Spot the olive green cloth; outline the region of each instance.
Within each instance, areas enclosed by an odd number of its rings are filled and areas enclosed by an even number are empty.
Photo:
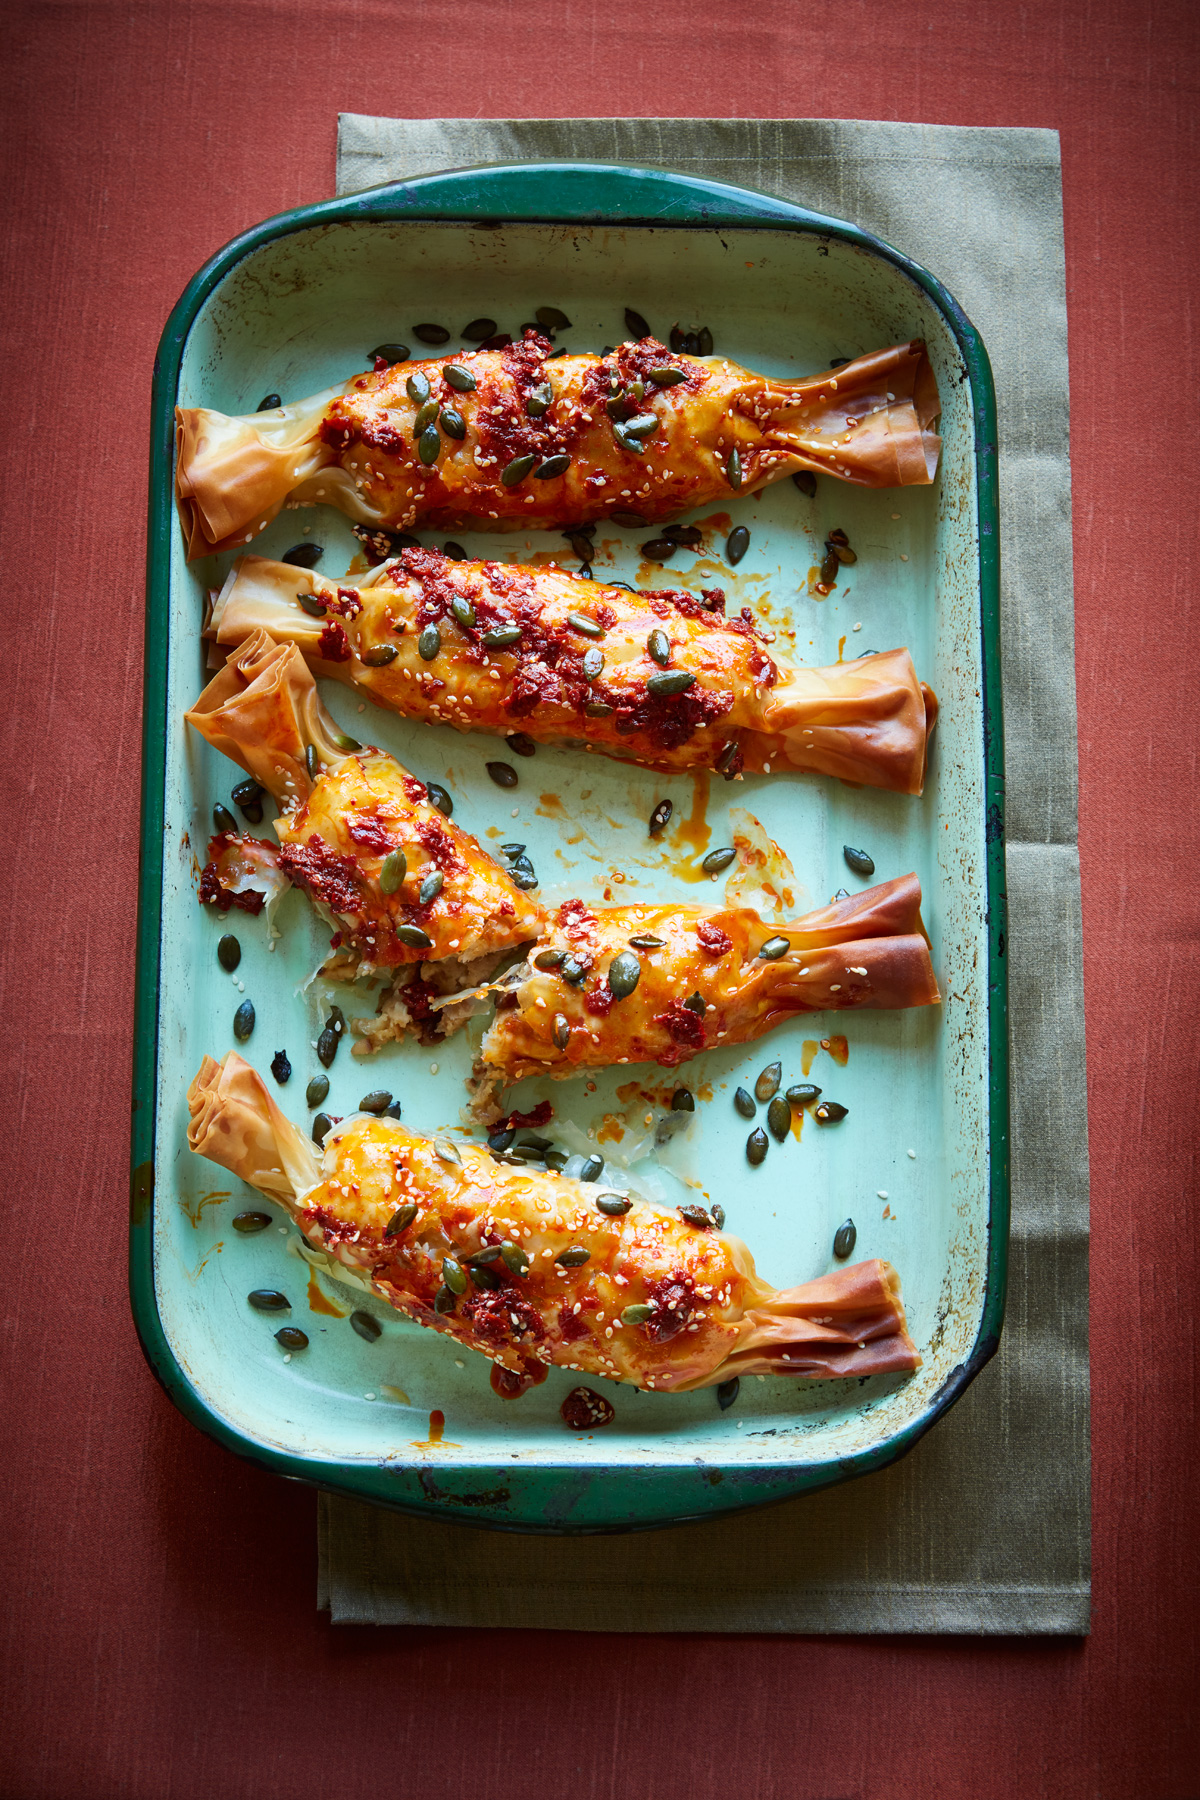
[[[445,168],[518,159],[612,160],[663,167],[763,190],[855,222],[887,239],[942,278],[980,330],[993,362],[999,399],[1012,1042],[1021,1048],[1013,1067],[1013,1229],[1007,1321],[1001,1350],[955,1407],[904,1461],[875,1475],[770,1508],[673,1530],[580,1540],[514,1536],[410,1518],[342,1499],[321,1496],[319,1604],[339,1623],[469,1625],[612,1631],[1086,1633],[1090,1616],[1089,1399],[1087,1348],[1088,1173],[1079,878],[1066,319],[1058,137],[1053,131],[845,121],[761,120],[404,121],[347,115],[340,120],[338,192]]]

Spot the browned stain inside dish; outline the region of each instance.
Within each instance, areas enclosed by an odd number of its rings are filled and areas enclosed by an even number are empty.
[[[199,1226],[203,1211],[208,1207],[217,1205],[231,1198],[231,1192],[216,1190],[202,1196],[194,1204],[181,1197],[179,1204],[195,1229]]]
[[[328,1299],[321,1289],[317,1281],[316,1272],[310,1268],[307,1293],[308,1304],[311,1311],[337,1318],[343,1318],[347,1316],[345,1311]]]

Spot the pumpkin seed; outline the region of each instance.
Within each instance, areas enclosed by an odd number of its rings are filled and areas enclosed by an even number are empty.
[[[697,548],[703,543],[703,534],[700,528],[695,526],[675,525],[669,525],[663,529],[662,535],[673,543],[690,548]]]
[[[747,528],[743,526],[738,526],[733,529],[726,541],[726,557],[731,566],[738,564],[743,558],[749,546],[750,540],[750,534]]]
[[[413,333],[421,342],[431,345],[441,345],[449,341],[450,333],[447,329],[436,323],[424,323],[413,326]]]
[[[457,442],[465,439],[467,429],[466,422],[461,413],[453,407],[444,407],[438,415],[438,422],[443,433]],[[462,554],[455,560],[463,560]]]
[[[804,1107],[810,1105],[820,1097],[822,1089],[814,1084],[808,1083],[791,1085],[786,1091],[786,1097],[789,1103],[795,1106]]]
[[[264,396],[255,410],[259,412],[278,409],[282,404],[281,396],[277,393],[272,393]]]
[[[271,1215],[256,1211],[244,1211],[234,1216],[232,1222],[233,1227],[240,1235],[254,1235],[266,1229],[271,1223]]]
[[[217,950],[217,957],[221,967],[229,973],[237,969],[241,959],[241,947],[238,938],[232,934],[227,934],[222,936],[218,943]]]
[[[635,935],[629,941],[632,948],[650,950],[664,947],[666,941],[652,934],[647,933]]]
[[[671,1104],[671,1110],[677,1112],[687,1112],[691,1113],[695,1111],[695,1101],[692,1092],[685,1088],[678,1088],[673,1094]]]
[[[424,906],[429,904],[441,893],[444,883],[444,873],[439,870],[434,870],[423,880],[418,892],[418,904]]]
[[[443,555],[454,561],[462,561],[467,560],[467,553],[463,547],[455,541],[450,540],[443,543]],[[454,611],[454,603],[452,600],[451,605],[452,614]]]
[[[462,1296],[467,1291],[468,1281],[466,1272],[456,1260],[444,1255],[442,1263],[442,1280],[453,1294]]]
[[[622,1217],[631,1210],[632,1202],[628,1197],[617,1193],[609,1192],[596,1195],[595,1202],[597,1207],[604,1215],[612,1217]]]
[[[496,1291],[501,1284],[498,1276],[488,1267],[478,1264],[472,1264],[468,1269],[468,1274],[472,1283],[478,1288],[485,1291]]]
[[[486,770],[491,780],[499,787],[507,789],[515,788],[518,783],[517,771],[508,763],[497,761],[490,761],[485,764]]]
[[[319,1148],[323,1147],[326,1136],[332,1126],[333,1121],[327,1113],[321,1112],[314,1117],[311,1134],[314,1142]]]
[[[236,1038],[240,1041],[245,1041],[252,1034],[255,1023],[255,1009],[252,1002],[247,998],[236,1010],[233,1023],[233,1031]]]
[[[349,753],[357,752],[362,749],[361,743],[346,733],[338,731],[332,734],[333,741],[338,748]]]
[[[570,466],[572,459],[567,453],[561,453],[550,457],[538,465],[533,471],[533,478],[540,480],[547,480],[556,478],[564,474]]]
[[[564,954],[560,970],[563,978],[572,985],[579,985],[585,979],[589,969],[589,965],[579,959],[573,954],[569,952]]]
[[[442,1137],[433,1139],[433,1148],[436,1155],[442,1162],[456,1166],[461,1166],[461,1156],[455,1144],[449,1139]]]
[[[604,653],[594,646],[585,652],[581,665],[583,675],[589,682],[597,679],[603,670],[605,663]]]
[[[777,961],[790,951],[791,947],[790,940],[783,936],[773,936],[761,945],[757,955],[759,959],[769,961]]]
[[[727,1410],[732,1407],[738,1396],[740,1388],[740,1378],[735,1376],[729,1380],[718,1385],[716,1389],[716,1397],[721,1411]]]
[[[855,872],[863,876],[869,876],[875,874],[875,865],[873,859],[863,850],[844,845],[843,850],[844,859],[850,868]]]
[[[505,741],[512,751],[522,757],[529,758],[536,754],[536,744],[527,734],[518,732],[507,735]],[[522,851],[525,846],[521,846]]]
[[[708,1211],[699,1205],[687,1204],[679,1207],[678,1211],[685,1222],[699,1229],[711,1229],[712,1221]]]
[[[608,987],[615,1000],[621,1000],[631,995],[637,987],[641,972],[641,965],[636,955],[630,952],[622,952],[612,959],[607,974]]]
[[[424,405],[430,398],[431,387],[428,377],[422,372],[418,371],[406,379],[406,390],[410,399],[418,406]]]
[[[528,1135],[521,1140],[520,1148],[533,1149],[540,1154],[552,1148],[553,1143],[552,1139],[535,1135]]]
[[[306,1088],[306,1104],[310,1109],[319,1106],[328,1096],[330,1084],[328,1077],[322,1074],[312,1077],[309,1081]]]
[[[586,704],[584,710],[585,716],[592,718],[610,717],[615,709],[604,701],[591,701]]]
[[[460,392],[465,393],[477,390],[477,382],[475,376],[468,370],[453,363],[443,365],[442,373],[444,378],[451,387]]]
[[[625,326],[632,338],[638,340],[651,336],[650,327],[645,318],[634,309],[626,307],[624,313]]]
[[[714,344],[713,336],[709,328],[703,327],[697,335],[697,355],[706,356],[713,354]]]
[[[454,1313],[456,1303],[453,1291],[444,1284],[437,1291],[434,1298],[434,1310],[438,1314],[443,1316]]]
[[[590,559],[595,550],[589,539],[578,533],[569,536],[568,540],[574,554],[580,558],[584,568],[590,571]]]
[[[429,466],[436,462],[441,449],[441,438],[436,425],[430,425],[421,432],[417,445],[417,453],[422,464]]]
[[[566,1049],[570,1036],[570,1026],[566,1016],[560,1012],[555,1014],[553,1022],[553,1036],[556,1046],[561,1049]]]
[[[251,1307],[258,1311],[271,1312],[290,1310],[290,1301],[281,1291],[269,1289],[255,1289],[248,1294],[248,1301]]]
[[[501,1247],[501,1257],[509,1272],[522,1279],[528,1276],[530,1264],[529,1257],[523,1249],[514,1243],[506,1242]]]
[[[639,455],[644,454],[644,446],[638,436],[629,434],[625,425],[620,422],[614,422],[613,433],[617,442],[626,450]]]
[[[668,387],[686,380],[686,372],[678,368],[666,365],[658,365],[647,370],[647,378],[656,385],[662,387]]]
[[[726,1222],[726,1216],[724,1208],[718,1204],[714,1204],[711,1208],[711,1214],[714,1226],[719,1230],[723,1230]]]
[[[781,1079],[781,1063],[777,1061],[763,1068],[756,1081],[754,1092],[758,1101],[765,1102],[777,1093]]]
[[[557,1265],[568,1268],[581,1267],[590,1260],[591,1252],[584,1246],[571,1246],[562,1252],[554,1259]]]
[[[373,360],[381,357],[385,358],[390,365],[410,360],[409,346],[398,343],[386,343],[378,346],[368,354]]]
[[[847,565],[854,565],[858,559],[856,553],[847,545],[840,542],[830,541],[828,548],[837,559],[840,564]]]
[[[571,328],[571,320],[560,310],[551,306],[545,306],[535,309],[535,318],[538,324],[548,331],[552,331]]]
[[[569,1156],[566,1151],[559,1149],[551,1149],[546,1152],[544,1158],[547,1167],[555,1170],[561,1173],[569,1160]]]
[[[649,819],[649,836],[654,837],[660,835],[669,823],[673,813],[673,801],[668,798],[659,802],[654,809]]]
[[[786,1139],[791,1126],[791,1109],[787,1101],[783,1096],[776,1094],[771,1100],[768,1108],[767,1123],[772,1134],[780,1143]]]
[[[644,1303],[634,1303],[625,1307],[621,1314],[622,1323],[629,1325],[640,1325],[646,1323],[653,1315],[654,1309],[651,1305]]]
[[[501,483],[507,487],[513,487],[521,483],[531,471],[537,458],[530,453],[511,460],[501,473]]]
[[[835,584],[838,576],[839,564],[837,558],[832,552],[828,552],[821,563],[819,573],[821,583],[827,586]]]
[[[625,509],[617,508],[609,515],[612,522],[624,528],[643,528],[650,522],[638,513]],[[619,583],[609,585],[625,585]]]
[[[623,423],[623,430],[630,437],[637,439],[642,439],[654,433],[659,424],[658,415],[652,412],[645,412],[636,415]]]
[[[427,795],[429,802],[446,817],[452,816],[453,808],[452,798],[448,791],[438,783],[430,782],[427,786]]]
[[[220,834],[237,834],[237,823],[233,816],[225,806],[219,803],[213,807],[213,819],[216,832]]]
[[[309,1341],[307,1334],[297,1327],[284,1327],[275,1333],[276,1341],[289,1353],[300,1351],[308,1347]]]
[[[431,397],[418,409],[413,422],[413,429],[414,437],[418,437],[432,424],[436,421],[439,415],[440,403],[436,399]]]
[[[737,853],[735,848],[729,847],[722,847],[707,854],[704,858],[701,865],[702,871],[709,876],[717,875],[726,869],[736,858]]]
[[[765,1160],[769,1146],[769,1141],[765,1132],[759,1126],[749,1135],[746,1145],[746,1153],[749,1163],[753,1166],[758,1166]]]
[[[418,1203],[410,1202],[399,1207],[390,1218],[384,1232],[385,1239],[390,1239],[398,1235],[409,1227],[415,1219],[418,1211]]]
[[[528,417],[537,418],[544,416],[554,401],[554,389],[548,380],[538,388],[531,391],[526,400],[526,410]]]
[[[365,665],[371,667],[381,667],[386,666],[396,659],[399,650],[395,645],[387,644],[379,644],[370,647],[362,654],[362,660]]]
[[[825,1100],[820,1103],[815,1110],[815,1117],[822,1123],[838,1122],[846,1117],[849,1109],[845,1106],[832,1100]]]
[[[857,1237],[856,1226],[851,1218],[847,1218],[839,1228],[835,1234],[833,1242],[833,1255],[840,1260],[844,1260],[850,1256],[854,1249]]]
[[[481,317],[473,320],[464,327],[460,335],[465,339],[471,342],[480,342],[495,335],[497,330],[497,322],[493,319]]]
[[[407,947],[418,949],[428,949],[433,947],[433,941],[427,933],[415,925],[407,924],[396,925],[395,931],[397,939]]]
[[[322,618],[327,616],[327,606],[319,597],[311,593],[297,592],[296,597],[302,609],[312,617]]]
[[[654,629],[648,636],[646,646],[648,653],[653,660],[662,667],[666,667],[670,663],[671,653],[671,643],[666,633],[660,629]]]
[[[496,1130],[490,1134],[487,1140],[489,1149],[503,1151],[509,1149],[515,1138],[515,1129],[507,1127]]]
[[[474,607],[469,600],[462,596],[455,595],[450,602],[450,611],[457,624],[464,630],[468,630],[474,627],[476,622],[476,615]]]
[[[739,449],[735,446],[731,451],[726,463],[726,474],[729,485],[735,490],[740,489],[743,479],[743,473]]]
[[[346,1026],[345,1016],[340,1007],[334,1005],[330,1010],[326,1024],[318,1039],[317,1054],[324,1067],[328,1068],[332,1063],[342,1036],[345,1032]]]
[[[756,1113],[756,1105],[753,1095],[744,1087],[739,1085],[734,1096],[734,1102],[735,1108],[744,1118],[753,1119]]]
[[[305,745],[304,758],[306,771],[310,780],[315,782],[319,778],[321,765],[319,755],[314,744]]]
[[[816,475],[811,471],[803,470],[793,472],[792,479],[793,483],[801,492],[810,497],[816,496]]]
[[[356,1310],[351,1313],[349,1322],[353,1330],[367,1342],[374,1342],[382,1335],[382,1328],[379,1322],[373,1315],[361,1310]]]
[[[661,564],[667,562],[672,557],[679,546],[671,539],[661,536],[648,541],[640,546],[643,556],[650,560]]]
[[[505,649],[515,645],[521,641],[522,628],[514,622],[489,629],[482,634],[481,641],[484,648],[491,649]]]
[[[566,615],[566,621],[574,630],[587,637],[595,639],[602,638],[605,634],[605,627],[589,615],[574,610]]]
[[[422,659],[426,661],[433,661],[439,653],[441,645],[440,633],[437,627],[431,624],[423,628],[419,635],[417,644],[418,652]]]
[[[359,1104],[359,1110],[381,1116],[393,1102],[393,1096],[389,1090],[373,1090],[361,1098]]]
[[[596,1181],[602,1173],[604,1166],[604,1160],[601,1156],[593,1154],[586,1159],[577,1178],[580,1182],[589,1183]]]
[[[292,546],[280,559],[285,564],[312,570],[323,554],[323,546],[317,543],[302,542]]]
[[[292,1072],[292,1067],[285,1050],[280,1050],[273,1057],[271,1063],[271,1070],[274,1078],[280,1085],[284,1085],[290,1079]]]
[[[244,809],[246,805],[256,802],[262,798],[264,791],[263,787],[253,778],[248,778],[233,787],[231,796],[239,807]]]
[[[538,953],[533,959],[534,965],[545,972],[558,966],[563,958],[563,951],[550,949]]]
[[[670,698],[685,692],[695,684],[695,676],[690,671],[674,670],[669,672],[649,677],[646,684],[647,691],[653,698]]]
[[[378,880],[381,893],[390,896],[398,891],[407,876],[407,861],[405,853],[401,848],[389,853],[382,862]]]

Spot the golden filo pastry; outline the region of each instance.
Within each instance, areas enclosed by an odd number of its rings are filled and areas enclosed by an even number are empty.
[[[320,1154],[280,1112],[257,1073],[232,1051],[219,1064],[207,1056],[189,1090],[189,1147],[286,1206],[311,1250],[410,1318],[493,1360],[492,1384],[503,1397],[516,1397],[558,1366],[660,1392],[683,1392],[755,1373],[821,1378],[912,1372],[922,1361],[908,1332],[897,1272],[885,1261],[867,1261],[782,1291],[760,1279],[745,1243],[715,1227],[705,1207],[669,1210],[554,1173],[504,1163],[481,1146],[421,1136],[390,1119],[357,1115],[329,1131]]]
[[[257,630],[296,645],[317,674],[339,680],[392,712],[469,731],[526,735],[542,743],[584,744],[607,755],[668,771],[708,769],[722,773],[802,771],[914,795],[922,793],[938,702],[903,647],[818,669],[795,665],[774,650],[748,610],[727,619],[720,589],[699,596],[680,590],[632,591],[545,567],[450,559],[436,551],[410,548],[357,581],[329,579],[289,565],[247,555],[235,564],[214,603],[208,630],[220,647],[236,646]]]
[[[605,520],[653,523],[807,469],[871,488],[931,483],[941,444],[932,426],[941,411],[936,382],[923,341],[899,344],[801,380],[779,380],[749,372],[724,357],[676,354],[649,337],[606,353],[553,355],[550,340],[528,329],[521,343],[378,367],[303,401],[238,418],[201,407],[177,409],[177,496],[190,556],[249,545],[285,505],[329,503],[363,524],[399,531],[421,522],[437,529],[556,528]]]

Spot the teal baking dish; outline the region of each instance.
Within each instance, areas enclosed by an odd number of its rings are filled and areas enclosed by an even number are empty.
[[[164,329],[153,381],[131,1209],[131,1305],[146,1357],[177,1406],[219,1442],[280,1474],[407,1511],[527,1532],[598,1532],[668,1524],[778,1499],[877,1469],[903,1454],[946,1411],[996,1348],[1003,1318],[1009,1207],[1006,969],[995,398],[984,345],[941,283],[885,243],[849,225],[763,195],[656,171],[613,166],[518,164],[440,174],[285,213],[234,240],[193,278]],[[583,350],[619,341],[631,305],[664,337],[673,322],[711,329],[719,349],[753,369],[794,376],[910,336],[926,338],[943,400],[941,472],[932,488],[868,492],[821,479],[814,499],[785,482],[727,505],[752,536],[748,556],[720,578],[732,598],[791,626],[805,661],[906,643],[942,702],[928,785],[920,801],[801,776],[715,785],[704,800],[694,782],[547,748],[501,798],[483,773],[491,741],[371,713],[343,688],[323,695],[340,722],[453,789],[456,819],[483,838],[520,835],[542,874],[543,894],[697,899],[680,854],[648,842],[644,820],[665,793],[696,841],[721,844],[729,807],[748,809],[792,858],[801,911],[844,883],[843,844],[868,846],[880,879],[916,869],[944,997],[941,1010],[797,1020],[746,1051],[711,1052],[688,1069],[701,1100],[686,1130],[655,1150],[636,1080],[523,1086],[521,1104],[551,1093],[565,1128],[672,1194],[689,1183],[720,1199],[769,1280],[788,1285],[825,1272],[841,1219],[856,1219],[859,1256],[887,1256],[898,1268],[923,1366],[913,1377],[847,1382],[748,1381],[724,1412],[710,1391],[670,1397],[611,1388],[616,1420],[588,1436],[565,1430],[558,1409],[573,1379],[563,1370],[514,1406],[491,1392],[487,1363],[305,1268],[285,1221],[253,1238],[232,1231],[232,1214],[259,1199],[186,1151],[186,1088],[204,1053],[225,1054],[238,1001],[253,997],[259,1022],[246,1053],[262,1069],[284,1047],[297,1071],[279,1101],[302,1126],[323,988],[308,981],[324,942],[298,893],[280,903],[278,941],[238,913],[244,959],[232,979],[215,962],[221,923],[196,903],[195,876],[214,802],[228,802],[231,766],[186,733],[180,717],[206,679],[200,629],[206,594],[230,558],[187,565],[173,502],[173,409],[177,401],[245,413],[270,391],[298,398],[362,368],[373,343],[408,339],[413,321],[491,316],[512,330],[546,303],[571,317],[560,343]],[[465,1033],[436,1050],[391,1044],[368,1064],[340,1055],[327,1107],[344,1115],[368,1086],[396,1091],[410,1123],[430,1130],[458,1121],[472,1046]],[[777,1056],[789,1081],[807,1073],[851,1110],[837,1131],[809,1129],[750,1170],[732,1092]],[[336,574],[358,549],[345,519],[322,508],[285,513],[254,544],[275,556],[307,530]],[[246,1293],[260,1285],[285,1289],[311,1348],[287,1362]],[[807,575],[832,527],[846,529],[860,559],[829,597],[813,596]],[[470,555],[563,555],[559,539],[462,536]],[[638,581],[636,532],[597,573]],[[670,586],[714,579],[699,561],[670,568]],[[370,1342],[350,1327],[352,1309],[373,1311],[382,1330]]]

